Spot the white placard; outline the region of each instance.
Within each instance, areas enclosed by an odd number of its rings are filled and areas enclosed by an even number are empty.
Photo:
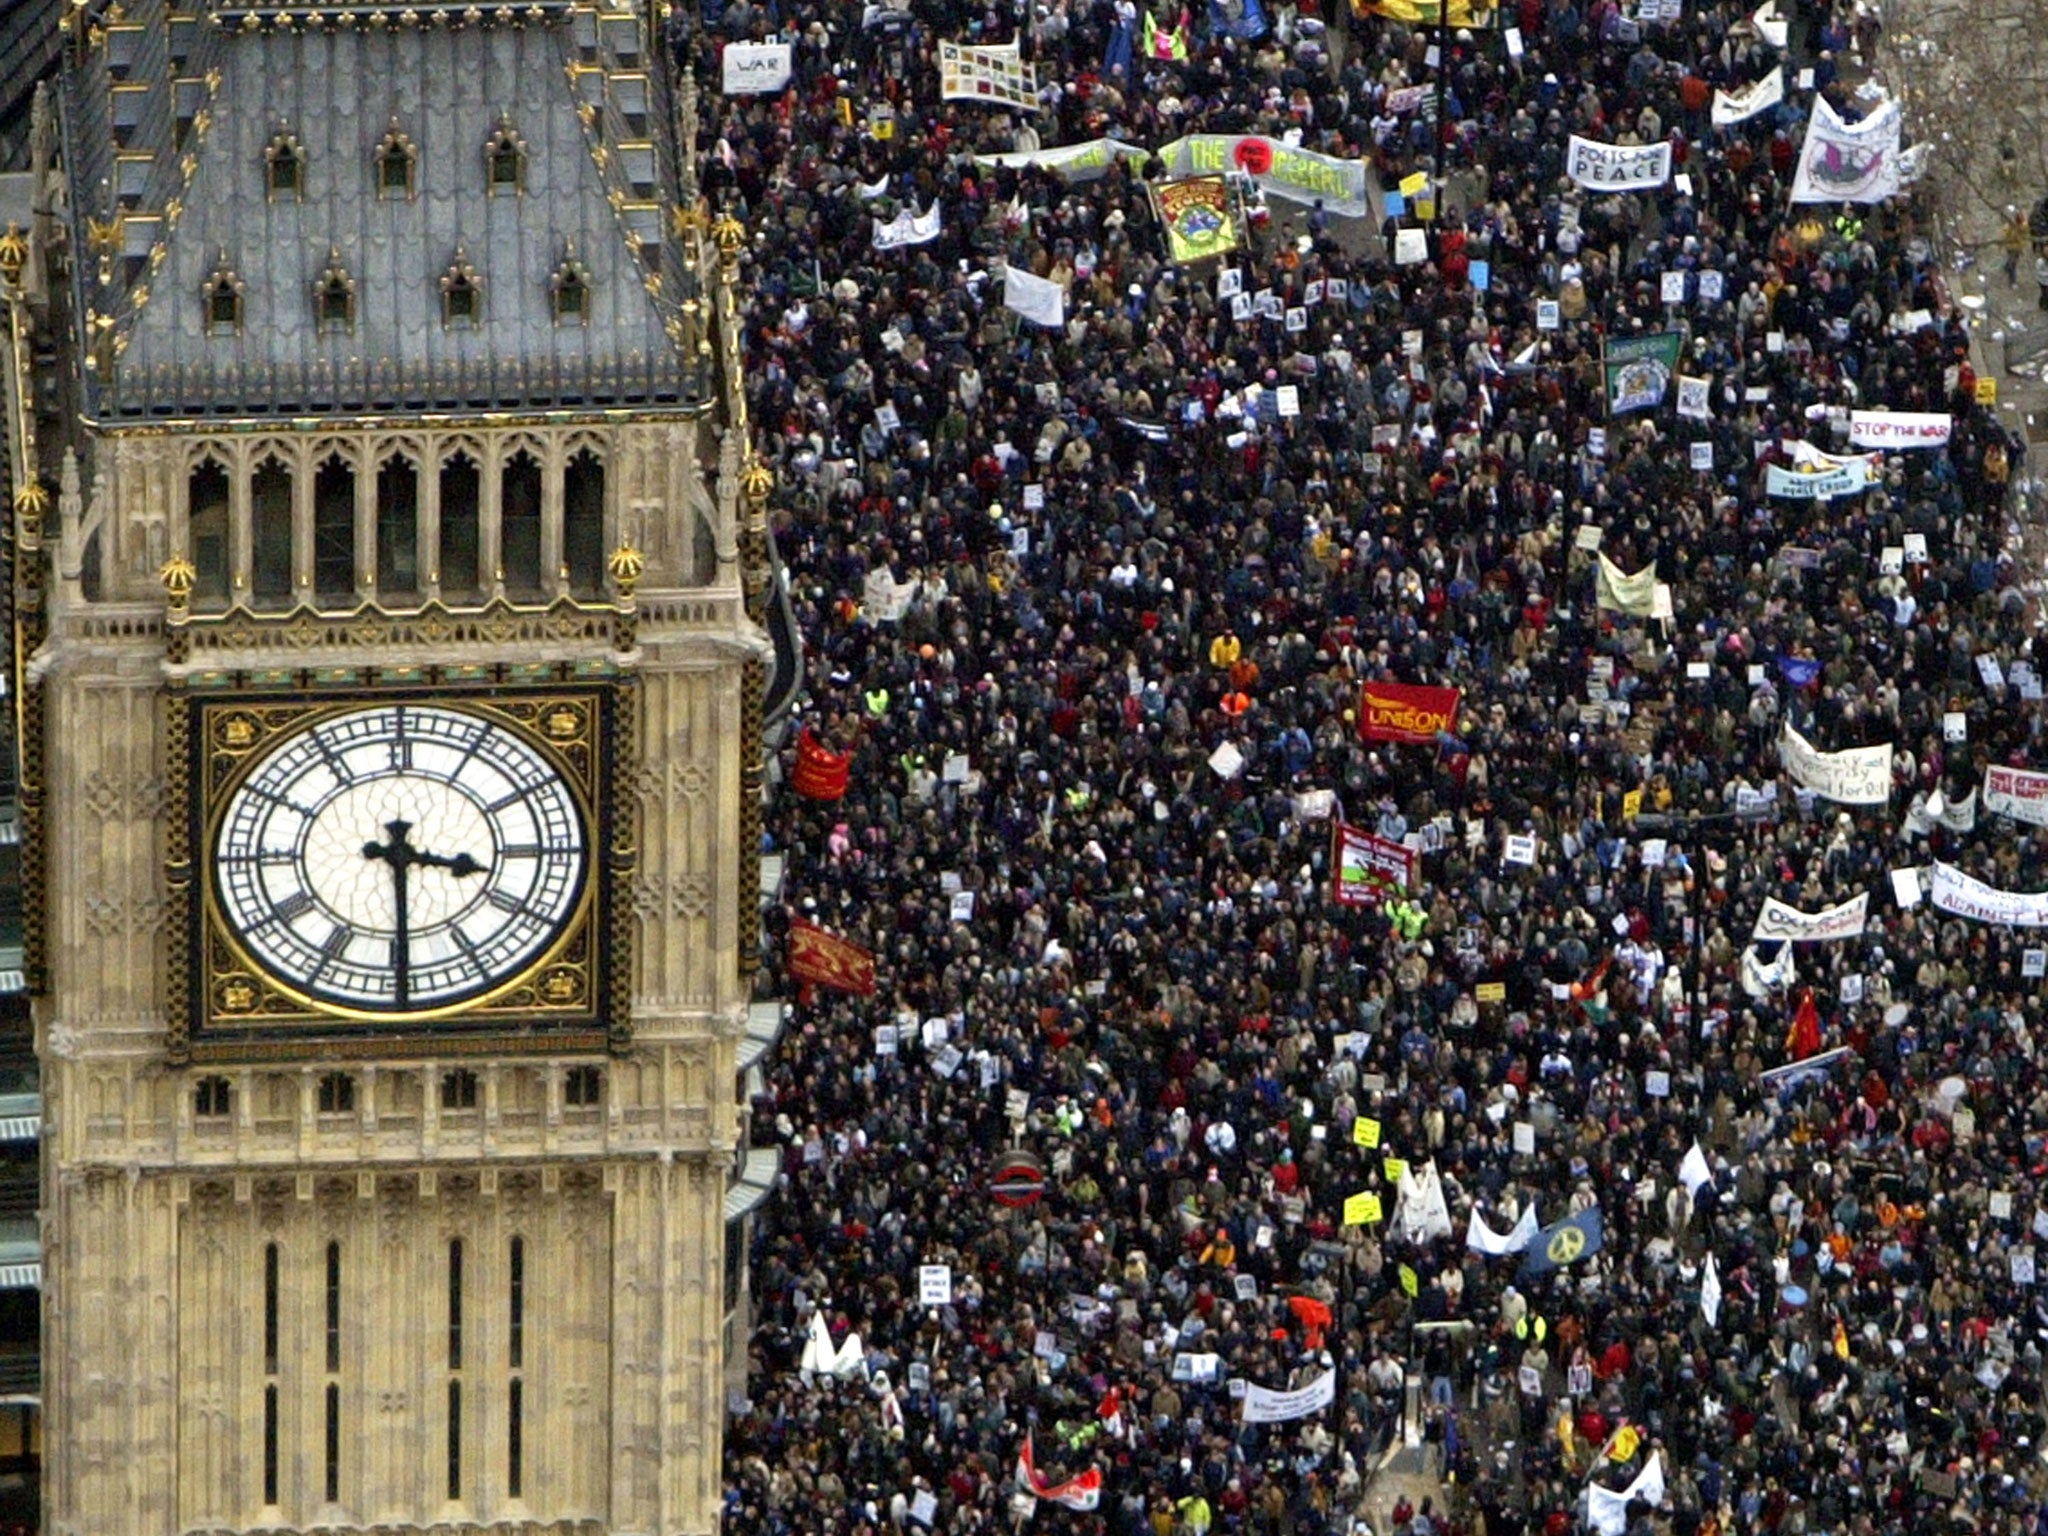
[[[1958,743],[1967,741],[1968,731],[1967,713],[1960,711],[1945,711],[1943,717],[1943,731],[1945,742]]]
[[[1536,1148],[1533,1122],[1518,1121],[1513,1124],[1511,1132],[1513,1152],[1520,1155],[1534,1155]]]
[[[1427,245],[1425,231],[1412,228],[1402,228],[1396,232],[1394,261],[1398,265],[1410,265],[1423,263],[1427,258]]]
[[[1276,391],[1278,415],[1283,419],[1294,418],[1300,416],[1300,403],[1298,386],[1290,384],[1280,386]]]
[[[967,923],[973,921],[976,903],[976,891],[961,891],[950,897],[950,921],[958,923]]]
[[[1683,304],[1685,296],[1686,274],[1682,271],[1666,271],[1661,274],[1660,283],[1661,302],[1668,305]]]
[[[2048,977],[2048,949],[2033,948],[2023,952],[2022,961],[2022,974],[2024,978],[2037,979]]]
[[[1713,443],[1709,442],[1696,442],[1689,445],[1689,465],[1693,471],[1712,471],[1714,460]]]
[[[1536,858],[1537,841],[1534,834],[1509,834],[1505,840],[1504,857],[1506,863],[1528,866],[1533,866]]]
[[[1554,300],[1539,300],[1536,305],[1536,322],[1538,330],[1553,331],[1560,329],[1561,321],[1561,311],[1559,302]]]
[[[1648,1096],[1660,1098],[1669,1097],[1671,1092],[1670,1074],[1664,1070],[1653,1070],[1645,1072],[1644,1091]]]
[[[787,42],[728,42],[721,55],[723,92],[728,95],[772,93],[782,91],[791,77],[791,44]]]
[[[919,1267],[919,1306],[940,1307],[952,1305],[953,1289],[952,1270],[948,1264],[926,1264]]]

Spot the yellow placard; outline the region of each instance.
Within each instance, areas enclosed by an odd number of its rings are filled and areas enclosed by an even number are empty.
[[[1975,382],[1975,403],[1986,405],[1995,405],[1998,400],[1998,380],[1994,377],[1987,376],[1978,378]]]
[[[1383,1161],[1383,1175],[1390,1184],[1398,1185],[1401,1179],[1406,1175],[1408,1166],[1404,1160],[1396,1157],[1385,1157]]]
[[[1381,1136],[1381,1125],[1379,1121],[1363,1116],[1355,1117],[1353,1137],[1355,1144],[1363,1148],[1371,1149],[1379,1147]]]
[[[1427,172],[1417,171],[1402,179],[1399,184],[1399,189],[1405,197],[1414,198],[1428,187],[1430,179]]]
[[[1398,1267],[1398,1274],[1401,1287],[1405,1294],[1411,1298],[1419,1295],[1419,1278],[1415,1270],[1404,1263]]]
[[[1433,197],[1417,198],[1414,204],[1414,212],[1417,219],[1426,223],[1436,218],[1436,203]]]
[[[1622,798],[1622,816],[1624,821],[1633,821],[1641,814],[1644,795],[1640,788],[1625,793]]]
[[[1346,1198],[1343,1210],[1343,1223],[1347,1226],[1376,1224],[1382,1220],[1383,1212],[1381,1198],[1375,1193],[1367,1191]]]
[[[1476,1000],[1481,1003],[1499,1003],[1505,1001],[1505,984],[1500,982],[1478,984],[1476,991]]]

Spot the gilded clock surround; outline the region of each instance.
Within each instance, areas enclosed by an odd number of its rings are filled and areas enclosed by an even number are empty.
[[[616,764],[632,755],[632,680],[539,689],[441,686],[428,690],[172,693],[166,699],[168,825],[175,830],[166,851],[166,883],[191,941],[167,982],[167,1026],[173,1055],[195,1062],[400,1054],[483,1054],[621,1049],[629,1044],[631,945],[628,933],[607,922],[636,860],[631,825],[620,825]],[[193,867],[212,848],[222,809],[241,779],[273,749],[302,730],[372,704],[429,702],[455,707],[515,733],[558,769],[584,815],[590,865],[572,915],[553,943],[489,993],[450,1006],[396,1016],[316,1001],[264,972],[227,922],[210,872]]]

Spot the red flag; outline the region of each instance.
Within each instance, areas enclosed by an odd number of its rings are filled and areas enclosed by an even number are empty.
[[[796,761],[791,780],[792,786],[801,796],[820,801],[835,801],[843,797],[849,785],[852,753],[834,753],[814,737],[807,726],[799,731]]]
[[[1440,733],[1455,731],[1461,694],[1459,689],[1370,681],[1362,686],[1358,720],[1358,731],[1363,740],[1434,744]]]
[[[1055,1484],[1049,1482],[1036,1471],[1032,1437],[1028,1433],[1016,1467],[1016,1483],[1039,1499],[1048,1500],[1077,1511],[1092,1511],[1099,1507],[1103,1475],[1098,1468],[1090,1468],[1065,1481]]]
[[[863,996],[872,996],[876,989],[874,957],[861,946],[801,920],[794,920],[790,926],[787,961],[790,974],[799,981]]]
[[[1819,1053],[1822,1048],[1821,1024],[1812,988],[1808,987],[1804,991],[1785,1041],[1785,1048],[1789,1061],[1799,1061]]]

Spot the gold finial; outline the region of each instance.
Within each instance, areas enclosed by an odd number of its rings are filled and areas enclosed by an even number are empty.
[[[622,599],[631,599],[646,565],[646,556],[629,542],[614,550],[607,561],[607,568],[617,587]]]
[[[196,586],[197,572],[193,563],[182,555],[176,555],[164,563],[158,574],[173,613],[183,613]]]
[[[11,284],[17,283],[27,261],[29,249],[26,237],[19,225],[10,223],[0,237],[0,278]]]
[[[718,248],[722,264],[728,267],[736,265],[740,253],[746,242],[745,226],[728,210],[712,228],[712,236]]]
[[[27,480],[14,493],[13,502],[16,512],[27,515],[39,515],[47,509],[49,502],[49,491],[39,480]]]
[[[756,503],[765,502],[773,488],[775,480],[774,472],[758,459],[751,459],[740,474],[740,487],[743,495],[749,500]]]

